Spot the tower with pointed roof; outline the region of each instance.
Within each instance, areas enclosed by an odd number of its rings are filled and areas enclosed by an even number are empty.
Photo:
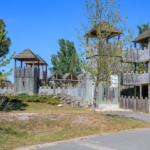
[[[38,93],[39,85],[46,84],[47,76],[47,64],[39,55],[35,55],[30,49],[26,49],[14,57],[15,61],[14,70],[14,86],[15,94],[26,93],[31,95],[35,93]],[[46,66],[46,71],[43,70],[43,66]],[[40,73],[40,64],[42,66],[42,70]],[[17,65],[18,60],[20,63],[20,65]]]
[[[90,38],[95,39],[96,42],[97,38],[99,41],[99,35],[101,34],[102,38],[106,39],[105,45],[109,47],[108,42],[108,40],[114,37],[118,36],[118,42],[119,44],[120,36],[122,33],[122,32],[108,23],[108,22],[103,21],[93,28],[85,35],[86,41],[86,62],[87,66],[89,64],[93,67],[97,66],[92,58],[95,57],[97,57],[98,53],[98,49],[96,48],[96,44],[92,43],[92,45],[88,43]],[[97,94],[97,98],[96,102],[98,106],[99,104],[114,103],[118,103],[118,98],[120,95],[120,88],[115,86],[112,88],[113,87],[109,84],[105,85],[105,86],[100,83],[99,82]],[[94,93],[94,83],[90,77],[90,73],[86,73],[86,100],[89,100],[87,101],[92,102],[93,97]],[[116,80],[118,80],[118,84],[120,82],[120,78],[121,77],[117,76]],[[115,45],[118,46],[120,45]],[[92,48],[92,53],[91,51]],[[105,57],[104,55],[103,57]]]

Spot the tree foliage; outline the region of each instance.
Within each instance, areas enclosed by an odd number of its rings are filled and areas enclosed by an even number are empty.
[[[54,55],[54,53],[51,57],[51,62],[53,66],[48,69],[52,72],[58,72],[63,75],[66,73],[71,72],[75,74],[76,75],[80,74],[81,72],[82,74],[82,68],[80,64],[80,59],[75,48],[74,43],[75,42],[70,42],[69,40],[65,41],[64,39],[59,39],[58,42],[60,47],[60,51],[57,51],[57,54]]]
[[[7,35],[8,31],[5,31],[5,24],[2,19],[1,21],[0,19],[0,68],[5,67],[6,65],[10,63],[10,61],[14,55],[15,53],[15,52],[8,58],[6,58],[6,56],[8,52],[10,44],[10,39],[8,38],[6,38],[6,33]],[[8,72],[4,72],[6,71],[1,69],[0,74],[0,81],[4,79],[11,74],[12,70],[12,67]]]
[[[127,15],[124,20],[123,18],[120,11],[119,10],[120,4],[116,5],[115,0],[86,0],[85,7],[85,11],[84,15],[87,17],[88,23],[89,24],[82,24],[83,26],[82,30],[85,32],[85,36],[83,38],[79,30],[78,33],[78,37],[81,43],[86,49],[86,57],[88,57],[87,61],[86,62],[86,68],[87,78],[88,78],[94,82],[95,82],[95,86],[93,98],[93,112],[95,111],[97,95],[98,85],[100,83],[103,85],[108,85],[112,84],[113,80],[110,79],[112,79],[112,75],[116,76],[120,76],[122,71],[123,72],[129,70],[130,70],[130,65],[126,63],[122,64],[121,63],[122,57],[123,57],[128,60],[127,56],[122,51],[123,46],[128,47],[128,46],[132,47],[131,40],[133,37],[133,32],[131,29],[127,29],[126,25],[126,21]],[[112,33],[115,29],[115,28],[120,30],[121,34],[121,40],[118,41],[118,36],[113,38],[110,42],[106,44],[106,41],[111,37]],[[89,31],[94,28],[95,30],[96,36],[94,36]],[[127,32],[126,36],[124,33],[125,29]],[[89,42],[87,44],[87,37]]]
[[[11,41],[9,37],[8,37],[5,35],[9,32],[5,30],[6,25],[5,24],[3,20],[1,18],[0,20],[0,57],[1,57],[8,53],[9,51],[9,46],[11,45]]]
[[[149,23],[145,24],[140,25],[142,26],[138,25],[137,24],[138,31],[139,29],[139,35],[138,33],[139,36],[144,32],[149,29]],[[148,47],[148,44],[144,43],[140,43],[141,48],[144,49],[144,47]]]

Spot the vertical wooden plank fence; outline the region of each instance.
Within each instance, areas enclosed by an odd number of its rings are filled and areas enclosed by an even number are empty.
[[[137,96],[135,99],[133,95],[132,99],[130,96],[126,97],[125,95],[125,97],[121,96],[121,98],[120,96],[118,100],[120,108],[125,109],[131,109],[129,110],[144,112],[149,113],[149,105],[148,100],[146,97],[145,99],[141,98],[139,99]]]

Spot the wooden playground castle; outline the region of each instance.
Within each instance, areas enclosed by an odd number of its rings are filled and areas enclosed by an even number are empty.
[[[64,75],[61,75],[57,72],[52,73],[47,77],[47,64],[39,55],[35,55],[30,49],[25,49],[24,51],[14,57],[15,61],[14,72],[14,90],[15,94],[24,93],[32,94],[37,93],[40,91],[45,91],[40,86],[50,86],[47,88],[44,88],[47,93],[50,93],[56,92],[55,89],[51,90],[51,86],[50,82],[54,83],[56,86],[52,88],[56,88],[58,87],[61,89],[66,88],[70,88],[71,94],[74,94],[73,89],[76,89],[76,96],[84,97],[85,100],[92,102],[94,89],[94,84],[92,80],[88,78],[88,72],[85,78],[85,74],[80,74],[77,78],[73,73],[68,73]],[[101,84],[98,85],[98,91],[97,102],[98,104],[105,103],[118,103],[118,97],[120,97],[120,85],[126,86],[130,86],[134,87],[134,97],[138,96],[137,95],[137,87],[140,87],[140,98],[144,97],[150,100],[150,29],[142,34],[133,41],[135,46],[135,49],[124,49],[116,45],[114,46],[121,48],[123,53],[129,58],[122,57],[122,63],[132,63],[135,67],[134,72],[128,71],[130,72],[124,72],[117,77],[118,82],[118,86],[113,86],[108,84],[104,86]],[[111,35],[106,41],[106,45],[109,44],[107,40],[113,37],[118,36],[118,44],[119,42],[121,33],[118,29],[114,28],[110,31]],[[146,72],[139,73],[138,68],[138,63],[144,63],[148,65],[148,71]],[[136,47],[136,43],[148,43],[148,47],[143,50],[138,50]],[[91,55],[87,54],[86,59],[87,63],[92,63]],[[93,36],[92,37],[96,36],[96,30],[92,29],[89,34]],[[94,52],[92,55],[92,57],[97,55],[97,48],[93,48]],[[66,83],[71,83],[72,87],[66,87]],[[86,49],[91,48],[87,43]],[[19,61],[21,65],[17,65],[17,61]],[[59,91],[63,92],[65,90],[57,90],[57,93]],[[80,89],[82,89],[84,94],[82,94]],[[128,79],[125,79],[125,76],[128,76]],[[48,88],[51,91],[48,92]]]

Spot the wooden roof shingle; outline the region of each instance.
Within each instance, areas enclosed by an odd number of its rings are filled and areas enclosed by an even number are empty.
[[[122,32],[108,23],[108,22],[103,21],[97,25],[88,32],[85,36],[90,37],[96,38],[97,37],[97,33],[100,29],[101,30],[101,34],[102,32],[104,37],[105,34],[107,39],[108,37],[108,39],[116,36],[122,34]]]
[[[80,74],[77,76],[78,80],[82,80],[80,79],[86,75],[83,73],[84,74]]]
[[[57,77],[59,79],[63,79],[63,78],[58,72],[54,72],[50,74],[47,78],[47,79],[51,80],[53,76],[54,77],[56,78]]]
[[[36,56],[40,61],[39,60],[39,65],[48,65],[37,53]],[[25,63],[29,65],[33,64],[33,61],[26,61]],[[38,61],[34,61],[34,64],[37,65],[38,65]]]
[[[150,38],[150,28],[144,32],[138,36],[138,37],[133,40],[133,42],[140,43],[148,43],[148,38]]]
[[[39,61],[39,60],[33,52],[29,49],[26,49],[17,55],[13,57],[15,59],[21,61]]]
[[[78,80],[78,78],[73,73],[67,73],[63,75],[63,79],[68,79],[69,78],[72,80],[72,79]],[[72,79],[71,79],[72,78]]]

